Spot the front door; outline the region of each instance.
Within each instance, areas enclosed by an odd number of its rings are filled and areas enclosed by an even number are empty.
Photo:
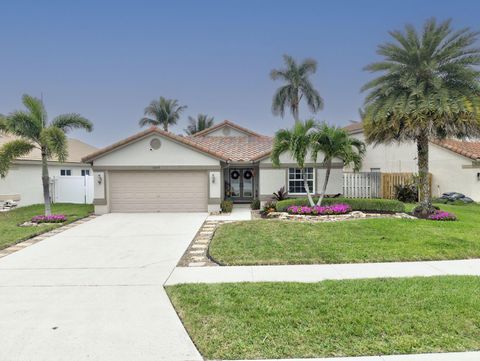
[[[229,171],[229,190],[230,196],[233,201],[242,202],[249,202],[253,200],[254,190],[254,175],[253,168],[231,168]]]

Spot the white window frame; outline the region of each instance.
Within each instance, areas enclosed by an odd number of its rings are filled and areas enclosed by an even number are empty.
[[[370,168],[370,172],[375,173],[379,173],[381,172],[381,168],[377,167],[373,167],[375,168]]]
[[[290,176],[290,171],[291,169],[300,170],[300,168],[296,167],[289,167],[287,170],[287,187],[288,194],[293,195],[306,195],[307,193],[304,188],[303,185],[303,178],[302,181],[302,186],[304,191],[302,192],[290,192],[290,181],[294,181],[297,180],[298,182],[298,179],[291,179]],[[312,186],[313,190],[311,190],[311,194],[315,194],[316,192],[316,169],[313,167],[305,167],[304,169],[306,170],[311,169],[312,171]],[[307,181],[310,180],[307,175]]]
[[[72,170],[70,169],[61,169],[60,172],[60,176],[72,176]],[[62,175],[62,172],[66,173]],[[67,174],[68,173],[70,174]]]

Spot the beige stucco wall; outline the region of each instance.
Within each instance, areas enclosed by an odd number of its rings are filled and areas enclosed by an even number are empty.
[[[221,176],[221,172],[219,171],[213,171],[209,172],[209,198],[220,198],[221,196],[221,185],[222,181]]]
[[[227,125],[208,133],[207,135],[210,136],[230,136],[234,137],[241,136],[248,136],[247,134]]]
[[[42,176],[41,163],[34,163],[18,162],[12,166],[6,177],[2,179],[0,177],[0,195],[7,195],[20,194],[21,200],[18,202],[19,206],[23,206],[42,203],[44,202],[43,195],[43,190],[41,176]],[[92,171],[90,165],[82,164],[72,164],[49,164],[49,177],[60,176],[60,169],[70,169],[73,176],[81,176],[81,169],[89,169],[92,175]]]
[[[281,169],[276,168],[272,169],[259,169],[259,192],[261,200],[266,196],[270,197],[273,192],[277,192],[281,187],[286,187],[286,181],[287,169],[283,168]]]
[[[327,185],[326,194],[334,194],[343,193],[343,168],[332,168],[331,171],[328,183]],[[317,193],[321,193],[325,179],[326,169],[317,169],[316,176],[316,185]]]
[[[219,161],[214,158],[192,149],[187,146],[166,138],[159,135],[151,135],[107,154],[95,160],[94,165],[95,168],[108,167],[148,166],[206,166],[219,167]],[[150,141],[154,138],[160,138],[162,145],[158,150],[151,150]]]
[[[480,172],[480,168],[472,169],[464,169],[472,166],[472,160],[444,148],[431,143],[429,149],[429,167],[433,177],[432,182],[432,192],[433,196],[440,196],[442,193],[454,191],[461,192],[475,200],[480,202],[480,183],[477,179],[477,172]],[[369,172],[373,168],[379,168],[381,172],[387,173],[394,172],[403,172],[418,173],[416,144],[412,142],[399,144],[379,145],[375,146],[367,145],[367,151],[363,162],[361,171]],[[364,140],[363,133],[352,135],[360,140]]]

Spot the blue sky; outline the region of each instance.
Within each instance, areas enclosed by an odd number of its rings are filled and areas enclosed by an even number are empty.
[[[468,0],[407,0],[395,1],[379,0],[293,1],[269,0],[235,1],[186,0],[170,1],[90,1],[2,1],[0,5],[0,114],[21,108],[20,98],[23,93],[39,96],[42,92],[50,117],[65,112],[78,112],[95,122],[95,131],[90,134],[76,132],[72,135],[97,146],[103,146],[139,131],[138,122],[146,105],[159,95],[177,99],[188,107],[178,126],[172,130],[179,133],[187,124],[187,116],[202,112],[214,116],[217,121],[228,119],[265,134],[273,134],[278,128],[289,126],[294,122],[289,114],[284,119],[271,115],[271,97],[280,84],[269,79],[270,69],[282,66],[282,54],[287,53],[300,60],[310,56],[318,61],[318,71],[312,79],[325,101],[325,109],[314,117],[340,126],[358,118],[358,109],[362,104],[364,96],[358,90],[372,76],[362,70],[363,66],[378,59],[375,52],[377,45],[388,40],[388,30],[402,28],[407,22],[421,27],[425,19],[434,16],[440,19],[452,18],[455,29],[468,26],[479,31],[480,1]],[[312,115],[302,112],[304,118]]]

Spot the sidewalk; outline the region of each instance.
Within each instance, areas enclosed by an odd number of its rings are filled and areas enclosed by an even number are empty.
[[[234,204],[231,214],[226,214],[212,215],[208,216],[207,221],[238,221],[251,220],[251,210],[249,204]]]
[[[176,267],[167,281],[165,285],[171,285],[185,283],[221,283],[244,282],[316,282],[327,280],[374,278],[384,278],[453,275],[471,275],[480,276],[480,259],[466,260],[438,261],[412,262],[369,263],[359,264],[336,264],[314,265],[243,266],[204,267],[200,268],[186,267]]]

